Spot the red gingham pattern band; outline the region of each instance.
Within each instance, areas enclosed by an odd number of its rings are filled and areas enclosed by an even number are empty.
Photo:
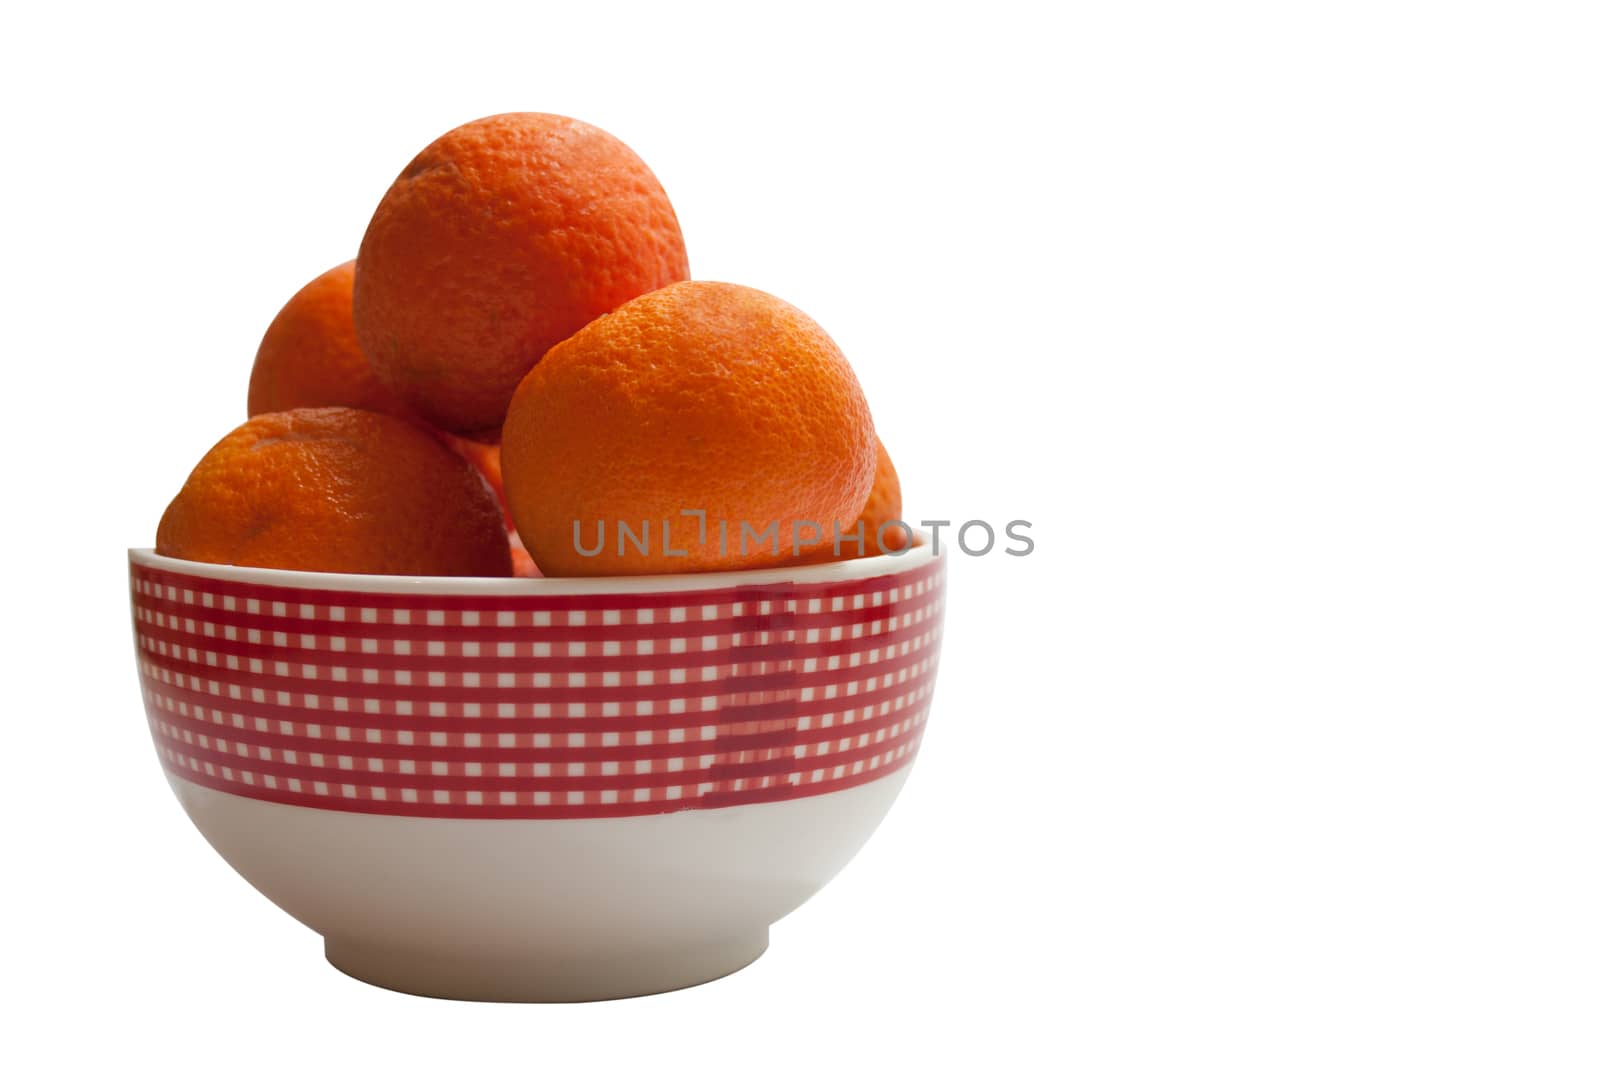
[[[944,560],[938,558],[910,572],[818,584],[776,582],[705,591],[496,597],[300,589],[192,576],[131,564],[131,592],[141,686],[154,743],[168,772],[223,792],[291,804],[356,812],[456,818],[583,818],[636,815],[780,800],[840,790],[896,772],[914,757],[928,713],[941,635]]]

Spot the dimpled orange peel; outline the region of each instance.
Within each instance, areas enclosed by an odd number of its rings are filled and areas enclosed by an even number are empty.
[[[831,338],[806,314],[768,293],[729,283],[691,281],[665,287],[629,302],[553,348],[522,382],[511,404],[501,442],[507,499],[522,540],[543,573],[550,576],[661,573],[769,567],[792,561],[796,546],[816,539],[804,554],[829,559],[835,523],[849,533],[868,498],[875,469],[876,441],[868,405],[851,367]],[[639,551],[637,536],[647,522],[654,535],[647,551]],[[602,529],[607,538],[601,551],[589,553]],[[703,524],[684,510],[706,512]],[[623,524],[636,538],[624,544]]]

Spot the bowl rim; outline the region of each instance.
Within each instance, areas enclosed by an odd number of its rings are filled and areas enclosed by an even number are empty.
[[[606,593],[638,593],[713,590],[755,585],[841,583],[913,571],[937,558],[928,539],[918,535],[912,547],[901,553],[784,567],[677,574],[605,577],[566,577],[514,578],[375,575],[287,570],[190,561],[160,555],[150,548],[128,548],[129,564],[198,578],[288,588],[373,593],[404,593],[494,597],[523,596],[532,597]]]

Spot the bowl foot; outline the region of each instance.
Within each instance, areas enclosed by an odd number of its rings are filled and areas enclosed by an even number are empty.
[[[769,945],[767,929],[725,941],[594,959],[558,960],[536,956],[520,957],[453,956],[448,954],[363,944],[332,938],[325,939],[325,957],[336,969],[363,982],[404,993],[456,1000],[515,1002],[567,1002],[605,1000],[666,992],[708,982],[736,972],[760,957]]]

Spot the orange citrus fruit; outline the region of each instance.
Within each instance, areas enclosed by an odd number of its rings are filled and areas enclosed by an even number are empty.
[[[203,457],[160,520],[155,547],[160,554],[194,561],[310,571],[409,575],[510,576],[510,549],[499,509],[482,476],[432,434],[406,420],[351,408],[300,408],[256,416],[227,435]]]
[[[518,534],[513,529],[509,536],[510,553],[513,577],[532,578],[543,577],[531,556],[523,545]]]
[[[248,415],[306,407],[344,406],[399,415],[408,413],[403,402],[376,377],[357,340],[352,313],[352,296],[355,274],[354,260],[332,268],[305,285],[280,309],[261,340],[250,377],[248,395]]]
[[[847,557],[853,555],[874,556],[889,552],[898,552],[908,544],[907,532],[899,525],[885,526],[887,522],[900,520],[902,503],[900,482],[892,461],[882,441],[878,439],[876,445],[876,468],[869,496],[858,521],[864,531],[863,544],[859,549],[852,544],[842,546],[841,555]],[[882,529],[882,547],[879,546],[879,533]]]
[[[501,442],[508,503],[523,541],[542,572],[551,576],[655,573],[773,566],[793,559],[797,546],[816,540],[806,554],[830,552],[835,525],[849,529],[867,501],[875,466],[875,435],[866,399],[846,358],[823,330],[800,310],[762,291],[725,283],[681,281],[632,300],[551,349],[524,379],[510,405]],[[703,527],[685,508],[706,512]],[[588,555],[603,532],[603,549]]]
[[[352,307],[354,260],[325,272],[297,292],[272,321],[258,350],[250,379],[248,415],[306,407],[352,407],[410,418],[437,435],[482,474],[500,502],[508,530],[512,527],[504,504],[498,445],[464,438],[430,426],[411,412],[374,374],[356,339]]]
[[[656,176],[624,143],[592,125],[550,114],[516,113],[483,118],[450,131],[425,148],[390,186],[369,223],[359,251],[354,288],[355,325],[362,346],[381,380],[432,423],[459,434],[493,436],[522,377],[549,348],[634,297],[688,277],[687,257],[675,213]]]
[[[515,530],[505,501],[500,446],[458,436],[445,431],[433,430],[449,448],[468,462],[483,478],[488,485],[501,509],[504,523],[508,532]]]

